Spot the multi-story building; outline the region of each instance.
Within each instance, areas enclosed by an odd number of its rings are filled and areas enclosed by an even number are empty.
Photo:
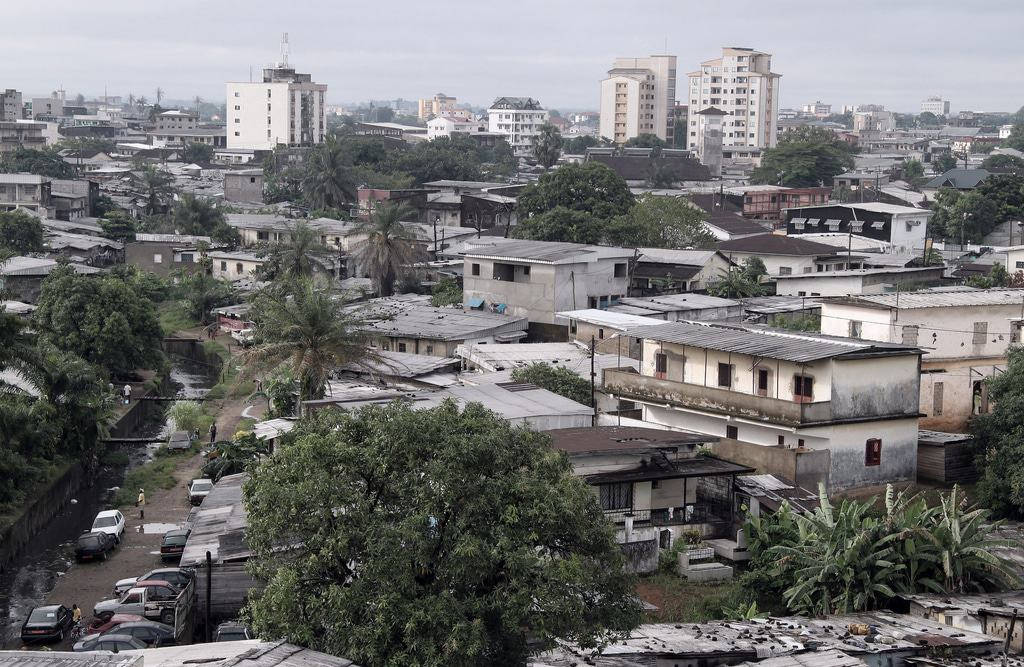
[[[312,83],[311,75],[296,72],[287,62],[287,50],[283,49],[281,62],[264,69],[261,82],[228,82],[227,87],[227,149],[270,150],[280,145],[295,147],[310,146],[324,142],[326,126],[325,109],[326,84]]]
[[[661,426],[720,437],[714,448],[715,454],[815,488],[820,481],[831,490],[875,485],[914,478],[916,471],[920,350],[913,346],[895,345],[731,323],[668,322],[629,331],[629,337],[641,340],[640,370],[604,369],[603,389],[621,400],[632,401],[642,410],[642,420]]]
[[[921,113],[927,112],[939,116],[947,116],[950,111],[950,102],[938,96],[931,96],[922,101],[920,108]]]
[[[481,131],[481,123],[473,119],[469,119],[444,115],[440,116],[436,116],[427,121],[427,137],[429,141],[440,137],[449,137],[456,133],[467,134],[473,134]]]
[[[426,98],[418,100],[418,118],[425,121],[433,117],[444,115],[449,115],[448,112],[452,111],[457,101],[456,97],[450,97],[442,93],[438,93],[431,98]]]
[[[921,365],[919,408],[922,428],[952,432],[962,432],[971,416],[989,412],[987,380],[1006,371],[1008,349],[1022,342],[1024,290],[1014,289],[976,290],[965,288],[959,291],[929,291],[866,295],[822,302],[821,329],[825,334],[854,336],[861,339],[921,346],[925,350]]]
[[[53,91],[50,97],[36,98],[31,98],[31,117],[33,120],[41,118],[56,118],[64,115],[65,98],[65,94],[63,90]]]
[[[831,105],[817,101],[810,104],[804,105],[802,110],[804,115],[814,117],[819,119],[828,117],[831,113]]]
[[[199,118],[198,114],[187,110],[172,109],[162,112],[156,116],[156,130],[189,130],[197,128]]]
[[[695,151],[704,144],[703,132],[706,126],[698,121],[696,114],[708,108],[716,108],[725,112],[721,126],[723,146],[774,147],[777,142],[777,124],[780,74],[771,72],[771,55],[740,47],[725,47],[720,58],[703,62],[699,70],[689,73],[687,94],[690,110],[690,116],[686,146]]]
[[[22,93],[13,89],[5,89],[0,95],[0,122],[7,121],[12,122],[23,118],[23,104]]]
[[[51,197],[51,182],[49,178],[33,174],[0,174],[0,211],[6,211],[18,209],[26,209],[40,213],[42,217],[54,217],[55,212]]]
[[[654,134],[672,146],[674,139],[674,112],[676,92],[676,56],[662,55],[653,55],[645,58],[617,58],[601,86],[600,135],[620,144],[641,134]]]
[[[780,218],[783,209],[793,207],[820,205],[828,202],[832,191],[830,187],[789,188],[775,185],[754,185],[730,189],[730,193],[741,193],[743,198],[743,206],[742,213],[744,217],[768,220],[775,220]]]
[[[791,206],[782,212],[787,236],[793,238],[802,234],[835,233],[863,237],[883,242],[890,251],[904,253],[918,253],[924,248],[928,222],[932,214],[930,210],[877,202],[859,203],[836,203],[813,206]]]
[[[47,123],[22,121],[0,121],[0,153],[12,151],[22,147],[41,149],[47,144],[47,138],[44,133],[49,129]]]
[[[860,132],[874,131],[877,132],[890,132],[896,129],[895,116],[892,111],[858,111],[853,115],[854,130]]]
[[[503,134],[517,157],[531,154],[535,136],[539,133],[539,129],[548,119],[548,111],[544,109],[538,101],[528,97],[498,97],[488,110],[488,131]]]

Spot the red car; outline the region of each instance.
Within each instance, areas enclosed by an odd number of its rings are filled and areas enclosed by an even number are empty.
[[[148,620],[141,616],[133,614],[115,614],[106,621],[99,619],[93,619],[92,623],[86,628],[85,633],[87,635],[106,632],[123,623],[143,621]]]

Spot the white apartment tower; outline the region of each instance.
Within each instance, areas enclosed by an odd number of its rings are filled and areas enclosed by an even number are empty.
[[[312,82],[310,74],[298,73],[288,62],[288,40],[285,32],[281,47],[281,60],[273,66],[264,68],[262,82],[228,82],[227,87],[227,148],[268,150],[280,145],[292,147],[308,146],[323,143],[325,135],[325,100],[327,85]]]
[[[600,136],[620,144],[641,134],[654,134],[672,146],[674,135],[674,108],[676,99],[677,57],[667,55],[653,55],[645,58],[617,58],[608,72],[608,77],[601,82]]]
[[[498,97],[488,110],[488,130],[492,132],[504,134],[516,157],[528,156],[532,153],[534,139],[539,133],[540,127],[548,121],[548,111],[544,109],[538,101],[528,97]]]
[[[777,123],[780,74],[771,72],[771,55],[748,48],[724,47],[720,58],[703,62],[699,70],[689,73],[688,97],[690,112],[686,145],[690,150],[699,151],[704,144],[703,126],[696,114],[708,108],[716,108],[724,112],[721,129],[723,149],[727,151],[730,146],[765,148],[774,147],[777,142]]]
[[[937,96],[931,96],[922,101],[920,109],[921,113],[929,112],[937,116],[945,116],[949,114],[950,110],[950,102]]]

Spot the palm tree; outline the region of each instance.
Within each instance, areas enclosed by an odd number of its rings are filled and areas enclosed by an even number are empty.
[[[258,313],[255,336],[258,343],[244,354],[247,375],[287,368],[300,383],[300,399],[307,400],[321,398],[325,395],[329,378],[336,369],[350,363],[364,364],[378,359],[379,355],[370,349],[370,337],[366,332],[367,325],[360,310],[342,307],[324,290],[317,289],[312,280],[301,279],[288,286],[275,285],[260,293],[255,300],[255,309]]]
[[[357,185],[351,171],[351,166],[341,146],[333,137],[329,137],[326,142],[313,149],[308,158],[301,184],[303,193],[309,206],[313,209],[342,208],[348,202],[355,201]]]
[[[414,239],[400,222],[414,213],[414,209],[406,203],[379,203],[374,209],[368,220],[357,227],[355,234],[365,234],[366,238],[359,253],[361,262],[375,285],[380,296],[391,296],[394,292],[394,283],[405,270],[408,264],[414,261],[417,253],[413,245]]]
[[[216,443],[209,462],[202,467],[202,476],[217,482],[224,476],[244,472],[250,464],[269,454],[269,447],[266,442],[257,438],[253,434],[249,433],[232,441],[224,441]]]
[[[708,285],[708,293],[714,296],[726,298],[743,298],[759,296],[763,293],[758,283],[750,279],[749,275],[741,269],[734,267],[726,271],[719,280]]]
[[[204,325],[210,324],[213,320],[212,309],[235,302],[235,295],[229,282],[215,278],[204,271],[187,272],[182,270],[176,273],[177,291],[180,296],[180,300],[189,316]]]
[[[190,194],[182,194],[172,213],[172,220],[177,233],[199,235],[212,235],[221,225],[225,224],[224,214],[217,206],[206,199]]]
[[[174,190],[172,186],[173,178],[169,173],[158,169],[152,165],[147,165],[142,170],[141,178],[146,200],[145,211],[147,215],[154,215],[173,194]]]
[[[300,221],[289,229],[289,242],[281,245],[277,254],[278,268],[281,275],[288,279],[311,277],[316,267],[326,268],[330,265],[326,257],[327,251],[321,243],[319,233],[304,221]]]

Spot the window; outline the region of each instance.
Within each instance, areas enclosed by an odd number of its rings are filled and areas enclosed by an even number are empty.
[[[942,415],[943,404],[944,384],[943,382],[934,382],[933,387],[933,415],[937,416]]]
[[[780,266],[779,269],[779,275],[791,275],[792,273],[792,268],[788,266]]]
[[[731,387],[731,384],[734,365],[720,362],[718,365],[718,386],[723,387]]]
[[[802,439],[798,439],[798,446],[799,448],[803,448],[804,446],[804,439],[800,438]]]
[[[738,428],[733,425],[726,425],[726,437],[730,439],[738,439]]]
[[[779,446],[784,446],[785,444],[785,436],[783,435],[778,435],[777,437],[777,441]]]
[[[860,338],[862,333],[862,322],[853,320],[849,321],[849,337],[854,338]]]
[[[973,322],[973,336],[972,343],[976,345],[985,343],[987,338],[987,321],[983,322]]]
[[[659,379],[665,379],[667,370],[667,355],[663,353],[655,353],[655,377]]]
[[[181,263],[194,263],[194,253],[182,253],[180,256]]]
[[[244,268],[242,263],[238,262],[235,266],[235,271],[237,274],[241,274],[244,272]]]
[[[523,270],[522,272],[524,276],[529,276],[531,267],[529,266],[523,266]]]
[[[875,438],[871,438],[866,441],[865,448],[865,466],[876,466],[880,465],[881,455],[881,449],[882,443],[881,439]]]
[[[427,345],[425,349],[426,349],[426,354],[428,355],[432,355],[433,353],[433,346],[431,345]]]
[[[569,322],[569,332],[572,334],[576,334],[578,330],[578,321],[572,318]]]
[[[158,253],[155,253],[153,257],[153,263],[158,264],[162,263],[162,254]]]
[[[918,336],[919,328],[915,325],[906,325],[902,327],[902,340],[903,344],[916,346],[918,343]]]
[[[471,274],[474,276],[479,276],[480,274],[480,265],[477,263],[473,263],[471,266]]]
[[[627,263],[615,263],[614,268],[614,277],[619,278],[627,276]]]
[[[633,487],[632,483],[621,483],[603,484],[599,486],[599,492],[602,509],[607,510],[615,510],[628,509],[632,508],[633,500]]]
[[[793,388],[794,400],[798,402],[810,402],[813,397],[813,378],[805,375],[795,375]]]
[[[598,339],[604,340],[604,329],[599,327],[598,332]]]
[[[400,352],[406,352],[406,343],[400,342],[398,343],[397,344],[397,351]]]
[[[220,270],[223,272],[227,272],[227,262],[225,261],[221,261],[220,264]]]
[[[757,374],[757,394],[761,396],[767,396],[769,387],[769,371],[766,369],[758,369]]]

